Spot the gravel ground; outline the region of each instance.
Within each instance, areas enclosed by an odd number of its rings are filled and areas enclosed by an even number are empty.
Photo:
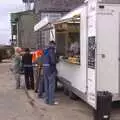
[[[16,90],[15,87],[15,81],[13,76],[9,70],[10,65],[11,65],[10,61],[4,61],[4,62],[0,64],[0,114],[1,120],[93,120],[93,111],[88,105],[83,102],[79,100],[75,101],[64,95],[61,91],[56,93],[56,99],[58,100],[59,104],[60,105],[53,106],[49,106],[44,103],[44,100],[40,99],[38,99],[36,94],[32,91],[29,91],[30,96],[34,99],[33,104],[30,104],[31,101],[27,97],[24,91],[24,89]],[[120,110],[118,109],[113,109],[112,115],[112,119],[110,120],[120,120]],[[22,83],[24,83],[23,80],[22,78]]]

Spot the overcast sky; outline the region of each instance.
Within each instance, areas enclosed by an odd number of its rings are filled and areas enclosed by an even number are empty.
[[[0,0],[0,44],[9,44],[9,41],[11,37],[10,21],[10,13],[13,12],[22,11],[20,10],[24,11],[24,3],[23,5],[22,0]]]

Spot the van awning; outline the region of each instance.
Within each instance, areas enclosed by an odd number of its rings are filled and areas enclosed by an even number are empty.
[[[34,27],[34,31],[37,31],[45,26],[50,23],[50,21],[49,17],[44,17],[42,20],[37,23]]]
[[[68,20],[72,20],[72,19],[80,17],[80,12],[81,14],[82,7],[85,7],[83,6],[85,5],[81,6],[75,9],[68,13],[64,16],[54,23],[55,24],[57,24],[68,21]]]
[[[34,27],[34,31],[37,31],[43,28],[49,24],[53,25],[53,23],[57,20],[61,18],[61,14],[57,14],[54,16],[55,15],[51,16],[47,16],[45,17],[37,23]]]

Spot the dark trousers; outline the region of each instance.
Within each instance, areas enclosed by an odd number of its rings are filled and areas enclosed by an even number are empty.
[[[35,92],[38,92],[39,90],[39,85],[41,78],[41,70],[40,68],[38,72],[37,70],[36,81],[35,88]]]
[[[45,91],[44,86],[44,78],[42,74],[39,79],[39,84],[38,95],[39,97],[43,97]]]
[[[39,82],[40,82],[39,78],[40,80],[39,75],[38,77],[35,84],[35,92],[38,92],[39,88]]]
[[[25,80],[26,88],[29,89],[34,89],[34,82],[33,69],[32,67],[26,67],[24,68]]]

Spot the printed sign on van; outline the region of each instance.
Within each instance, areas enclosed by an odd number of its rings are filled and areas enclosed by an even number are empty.
[[[87,71],[88,75],[88,84],[87,97],[88,103],[94,108],[96,108],[96,59],[95,55],[96,51],[96,4],[97,4],[96,0],[89,0],[88,3],[88,71],[87,69],[88,73]]]

